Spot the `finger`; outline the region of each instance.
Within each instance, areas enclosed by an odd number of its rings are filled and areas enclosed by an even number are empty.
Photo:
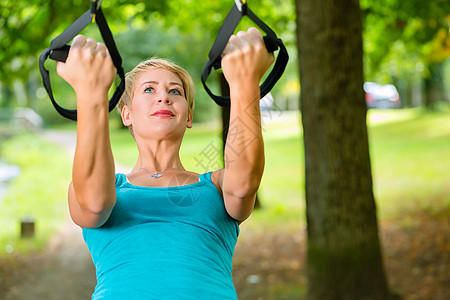
[[[229,39],[228,43],[232,43],[237,41],[238,39],[236,35],[231,35]]]
[[[97,41],[96,43],[95,39],[91,38],[88,38],[86,41],[85,47],[92,48],[90,49],[95,50],[97,46]]]
[[[236,48],[236,47],[229,43],[228,43],[222,53],[222,57],[227,54],[234,51]]]
[[[107,57],[108,52],[106,46],[102,43],[98,42],[96,45],[96,52],[99,56],[100,55],[104,57]]]
[[[65,66],[65,63],[57,61],[56,66],[56,68],[57,74],[61,76],[61,74],[63,74]]]
[[[260,32],[257,28],[253,27],[250,27],[247,32],[250,37],[255,38],[262,38],[262,36]]]
[[[259,30],[253,27],[250,27],[247,32],[247,38],[249,43],[255,46],[260,45],[258,46],[262,46],[264,45],[263,38]]]
[[[236,49],[243,49],[249,46],[251,41],[247,33],[245,32],[238,32],[236,35],[236,39],[232,41],[233,47],[234,45]]]
[[[247,33],[243,31],[239,31],[236,35],[236,41],[234,41],[234,44],[238,47],[240,47],[247,44],[248,42],[248,35]]]
[[[71,48],[79,48],[83,47],[86,43],[86,38],[82,35],[77,35],[73,40],[72,45],[71,43]]]
[[[240,31],[235,35],[240,38],[247,36],[246,35],[248,34],[244,31]]]
[[[238,39],[235,35],[231,35],[225,48],[222,54],[222,56],[223,56],[228,53],[229,53],[236,49],[236,47],[235,43],[236,43]]]

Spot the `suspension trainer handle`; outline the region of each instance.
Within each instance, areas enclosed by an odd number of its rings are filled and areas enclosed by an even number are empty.
[[[204,88],[211,98],[220,106],[230,106],[230,96],[218,96],[213,94],[206,84],[206,81],[210,74],[213,67],[217,70],[221,68],[221,64],[222,54],[230,38],[243,16],[247,16],[267,34],[263,39],[266,47],[269,53],[273,52],[279,49],[279,52],[274,67],[266,79],[260,87],[260,97],[263,98],[274,86],[281,77],[289,60],[289,56],[285,46],[280,38],[279,39],[273,30],[254,14],[248,6],[246,0],[235,0],[235,4],[231,9],[224,21],[219,31],[215,41],[208,55],[209,59],[204,67],[201,78]]]
[[[71,110],[63,108],[56,102],[54,98],[50,81],[49,71],[45,69],[44,62],[49,58],[56,61],[65,62],[68,56],[70,46],[66,44],[73,39],[78,34],[88,25],[95,22],[100,30],[102,37],[109,52],[120,79],[120,83],[109,101],[109,111],[114,109],[125,89],[125,74],[122,65],[122,59],[119,53],[108,25],[100,6],[102,0],[91,0],[92,7],[87,11],[58,36],[51,41],[50,47],[44,50],[41,54],[39,60],[39,66],[41,75],[43,80],[43,84],[55,109],[64,117],[76,121],[77,119],[77,110]]]

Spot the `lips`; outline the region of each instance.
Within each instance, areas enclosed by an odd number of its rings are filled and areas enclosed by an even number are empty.
[[[150,116],[152,116],[164,118],[174,117],[175,115],[169,110],[159,110],[157,111]]]

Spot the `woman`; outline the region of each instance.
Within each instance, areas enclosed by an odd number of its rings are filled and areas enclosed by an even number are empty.
[[[259,82],[273,61],[273,54],[268,54],[258,29],[251,28],[246,32],[240,32],[230,38],[222,58],[222,69],[230,87],[231,103],[230,130],[234,134],[228,138],[225,151],[225,168],[204,174],[185,171],[178,152],[186,129],[192,127],[193,91],[192,79],[183,69],[165,60],[150,60],[140,64],[127,75],[126,89],[119,106],[124,125],[128,126],[135,140],[139,153],[136,165],[129,174],[115,174],[113,157],[109,140],[108,106],[107,93],[115,77],[115,70],[105,45],[79,35],[74,39],[67,61],[57,65],[58,74],[74,88],[77,96],[78,121],[77,144],[74,158],[72,182],[69,188],[69,209],[73,221],[80,226],[96,267],[97,283],[92,299],[237,299],[231,276],[231,261],[239,230],[238,224],[246,219],[251,213],[264,168],[264,154],[259,107]]]

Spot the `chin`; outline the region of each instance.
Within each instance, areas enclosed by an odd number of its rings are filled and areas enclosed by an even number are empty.
[[[158,125],[160,126],[155,126],[146,132],[146,135],[153,139],[156,138],[163,140],[164,139],[176,140],[177,139],[182,139],[186,130],[185,128],[176,127],[170,126]]]

